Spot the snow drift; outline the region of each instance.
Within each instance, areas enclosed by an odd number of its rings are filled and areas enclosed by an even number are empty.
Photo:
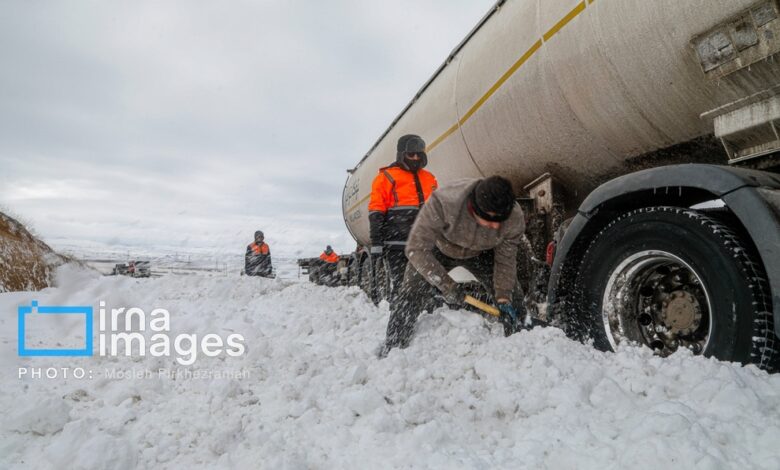
[[[570,340],[556,329],[538,329],[504,338],[500,327],[470,313],[443,308],[420,318],[416,336],[408,350],[393,350],[385,360],[377,360],[373,353],[382,340],[389,311],[385,303],[375,308],[358,288],[326,288],[292,280],[273,280],[242,277],[170,276],[157,279],[98,277],[73,270],[61,271],[60,287],[41,291],[0,294],[3,387],[0,392],[3,421],[0,431],[0,467],[101,469],[106,468],[499,468],[658,469],[672,465],[682,468],[780,468],[780,376],[771,376],[752,366],[724,363],[680,352],[667,359],[656,358],[647,349],[625,348],[610,355]],[[161,307],[170,310],[172,332],[243,334],[247,352],[239,357],[199,357],[194,365],[181,368],[173,358],[131,357],[19,358],[15,348],[16,308],[34,300],[46,305],[96,305],[101,299],[109,306]],[[94,377],[18,378],[18,369],[77,366],[94,372]],[[160,369],[178,373],[157,375]]]

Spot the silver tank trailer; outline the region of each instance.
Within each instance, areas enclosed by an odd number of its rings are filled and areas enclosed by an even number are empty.
[[[696,353],[773,369],[780,368],[780,62],[780,2],[776,0],[563,0],[557,1],[505,0],[497,3],[452,53],[351,172],[342,195],[345,224],[359,244],[369,244],[367,203],[376,170],[394,161],[397,137],[417,132],[428,142],[429,168],[442,183],[461,177],[500,174],[510,179],[527,210],[529,245],[523,251],[517,276],[526,289],[526,308],[535,318],[550,321],[576,339],[592,339],[595,347],[612,351],[622,342],[645,344],[663,356],[685,347]],[[351,263],[356,278],[376,302],[389,288],[381,269],[359,250]],[[534,260],[554,252],[551,268]],[[683,163],[717,163],[721,165],[687,165]]]
[[[728,154],[720,149],[712,153],[712,139],[694,140],[713,133],[712,116],[779,84],[780,64],[765,58],[778,50],[778,42],[773,33],[780,29],[776,1],[732,0],[562,0],[553,2],[510,0],[498,2],[452,54],[347,177],[343,195],[343,214],[349,231],[360,244],[369,244],[367,205],[372,181],[379,168],[394,162],[396,138],[407,133],[418,133],[428,142],[429,168],[442,183],[461,177],[499,174],[509,178],[517,190],[548,171],[580,201],[594,188],[609,178],[638,169],[635,159],[678,144],[709,145],[704,152],[725,165]],[[681,163],[690,161],[696,149],[690,149],[672,158]],[[732,34],[724,40],[722,31],[731,28]]]

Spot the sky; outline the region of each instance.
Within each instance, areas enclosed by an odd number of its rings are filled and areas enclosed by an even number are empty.
[[[328,243],[341,253],[356,248],[341,216],[341,193],[347,175],[450,52],[493,5],[494,0],[306,1],[82,1],[66,2],[17,0],[3,3],[0,26],[0,210],[21,220],[47,243],[62,250],[112,250],[142,253],[194,252],[215,254],[242,254],[256,229],[263,230],[274,255],[290,257],[317,256]]]

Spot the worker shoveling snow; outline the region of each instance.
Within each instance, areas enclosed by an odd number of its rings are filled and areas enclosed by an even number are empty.
[[[570,340],[555,328],[539,328],[504,338],[502,326],[470,313],[443,308],[421,318],[410,348],[393,350],[381,361],[373,354],[384,337],[389,312],[386,302],[376,308],[358,288],[327,288],[293,280],[195,275],[144,279],[101,276],[67,267],[60,268],[58,287],[38,292],[0,293],[2,365],[0,467],[49,468],[572,468],[584,469],[635,468],[780,468],[780,376],[679,352],[667,359],[655,358],[648,349],[626,348],[610,355]],[[146,346],[145,355],[101,354],[97,333],[92,357],[19,357],[17,349],[17,311],[35,301],[38,306],[93,306],[95,333],[107,331],[99,317],[102,304],[110,325],[111,308],[134,307],[145,312],[145,340],[159,333],[171,339],[168,350]],[[169,312],[168,325],[155,324],[155,308]],[[31,348],[55,339],[45,336],[25,343]],[[79,339],[77,331],[62,326],[58,332]],[[179,338],[197,338],[193,347]],[[230,335],[242,348],[228,346]]]

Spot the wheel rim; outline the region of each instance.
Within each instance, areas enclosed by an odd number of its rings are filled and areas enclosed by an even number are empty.
[[[632,255],[621,262],[612,272],[608,280],[602,300],[602,321],[609,343],[614,351],[621,342],[636,342],[651,347],[658,354],[664,356],[669,355],[681,347],[686,347],[698,355],[706,350],[711,337],[712,327],[712,311],[709,292],[701,277],[690,265],[674,254],[657,250],[645,250]]]

